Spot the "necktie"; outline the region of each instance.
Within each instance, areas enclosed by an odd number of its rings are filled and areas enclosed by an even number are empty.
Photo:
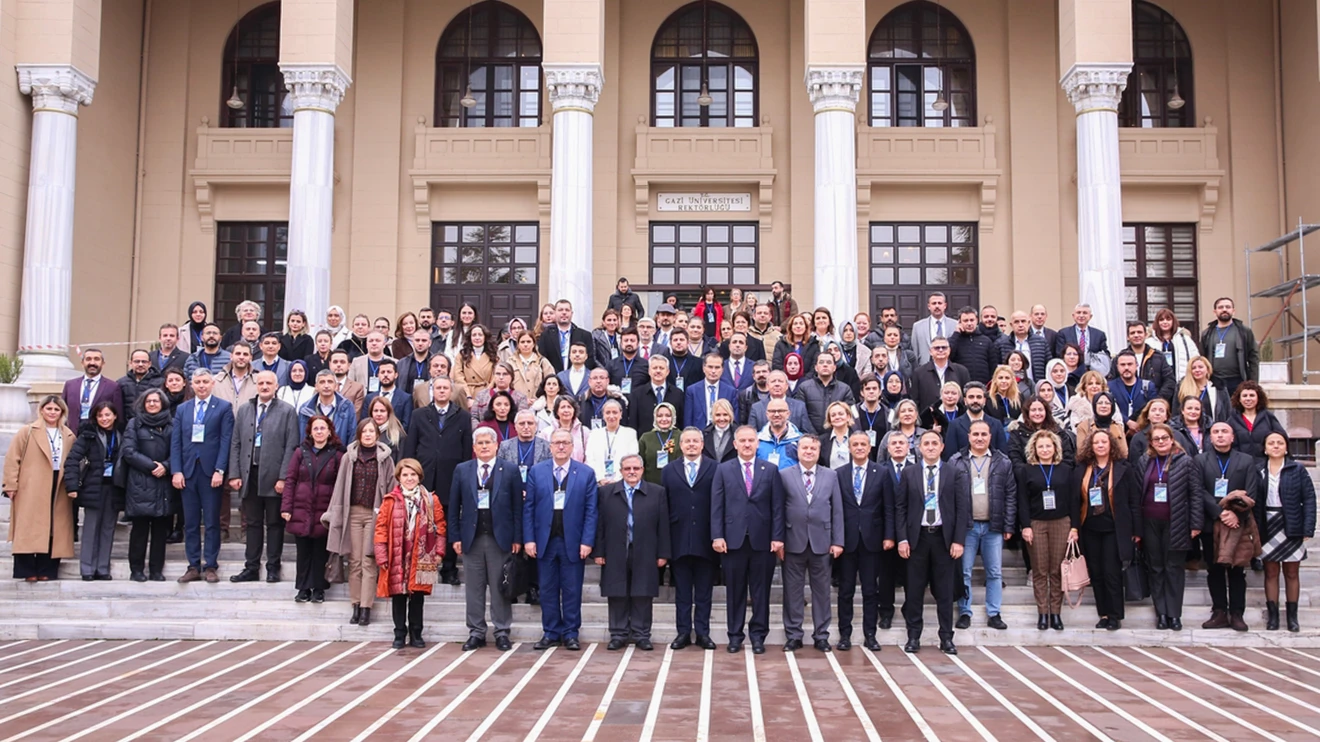
[[[443,431],[445,422],[445,418],[447,415],[447,407],[445,408],[441,408],[437,410],[438,414],[438,427],[440,431]]]
[[[646,346],[642,346],[642,355],[644,359],[649,359],[649,348]]]
[[[716,400],[716,387],[708,384],[708,415]]]
[[[196,409],[195,424],[201,425],[204,421],[207,404],[205,400],[203,400],[198,402]]]
[[[267,410],[267,404],[263,403],[259,405],[259,414],[256,423],[256,433],[261,434],[262,426]]]
[[[687,466],[688,468],[688,480],[689,486],[694,486],[697,473],[697,466],[696,462],[688,462]]]
[[[943,327],[943,323],[941,319],[936,322],[937,332],[936,337],[941,338],[945,338]]]
[[[555,471],[556,485],[556,489],[563,489],[565,474],[564,467],[556,467]]]
[[[936,465],[928,465],[928,470],[926,480],[926,501],[927,505],[923,519],[923,526],[932,526],[934,522],[932,501],[933,502],[936,490],[935,482],[936,478]]]
[[[733,377],[735,386],[740,385],[741,370],[742,360],[737,360],[739,361],[735,361],[734,368],[734,372]]]
[[[84,379],[82,390],[81,403],[84,407],[90,405],[92,382],[88,379]]]
[[[856,499],[859,505],[862,499],[862,475],[863,469],[859,466],[854,466],[853,485]]]
[[[752,464],[749,462],[744,462],[744,474],[745,486],[748,496],[750,497],[752,490],[753,477],[752,476]]]
[[[1085,358],[1087,342],[1087,331],[1078,329],[1078,345],[1079,353],[1082,357],[1083,364],[1085,362]]]
[[[804,470],[804,487],[805,485],[807,503],[809,504],[812,502],[813,490],[812,472],[809,470]]]
[[[489,464],[483,463],[481,467],[480,484],[480,488],[484,489],[486,487],[489,477]]]
[[[633,512],[633,506],[634,488],[626,485],[625,491],[628,509],[627,532],[628,543],[632,544],[633,534],[634,519]]]

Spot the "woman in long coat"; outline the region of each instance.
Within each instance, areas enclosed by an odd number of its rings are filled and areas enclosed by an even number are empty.
[[[321,518],[329,507],[344,449],[329,418],[318,414],[309,421],[304,441],[294,453],[286,473],[280,513],[286,522],[286,531],[295,537],[297,572],[295,601],[323,603],[325,590],[329,586],[325,578],[328,531]]]
[[[58,578],[59,560],[74,556],[73,541],[74,515],[72,502],[63,487],[62,466],[66,455],[72,448],[76,436],[66,427],[67,409],[59,395],[48,395],[41,400],[38,418],[16,432],[6,455],[3,479],[3,493],[12,500],[8,541],[12,542],[14,578],[31,582]]]
[[[132,524],[129,539],[129,564],[133,581],[163,581],[167,537],[174,512],[169,467],[171,436],[173,420],[165,392],[158,389],[150,389],[140,395],[135,405],[136,413],[124,433],[122,460],[126,475],[125,514]],[[151,553],[147,557],[149,540]]]
[[[439,497],[422,487],[423,467],[417,459],[405,458],[395,466],[395,477],[398,483],[384,498],[376,520],[374,540],[375,556],[379,572],[376,597],[391,597],[394,626],[393,648],[402,649],[406,644],[418,648],[426,647],[422,638],[424,599],[438,581],[438,571],[447,547],[445,513]]]
[[[349,445],[341,461],[332,499],[322,519],[329,529],[328,551],[349,560],[348,583],[353,612],[350,622],[361,626],[369,625],[376,592],[377,571],[373,543],[376,511],[380,509],[384,497],[395,485],[392,449],[379,437],[380,428],[373,418],[367,418],[358,423],[356,440]]]

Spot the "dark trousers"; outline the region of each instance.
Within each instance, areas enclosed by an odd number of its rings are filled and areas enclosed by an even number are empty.
[[[632,595],[634,561],[632,549],[630,545],[626,558],[625,596],[608,596],[608,627],[611,639],[638,641],[644,639],[649,640],[651,636],[653,596]]]
[[[854,551],[843,553],[836,562],[839,568],[838,605],[838,625],[840,638],[851,638],[857,578],[860,576],[863,601],[862,632],[864,636],[872,637],[876,634],[878,619],[878,599],[879,595],[878,576],[881,552],[872,551],[860,543]]]
[[[1212,610],[1228,611],[1231,615],[1242,616],[1245,611],[1245,602],[1246,582],[1245,569],[1241,567],[1229,567],[1215,562],[1216,555],[1214,545],[1213,528],[1207,528],[1200,537],[1202,552],[1208,564],[1207,584],[1212,601]]]
[[[880,618],[892,619],[895,613],[895,599],[896,589],[906,583],[906,563],[898,554],[896,548],[880,551],[877,566],[877,600],[878,614]]]
[[[245,529],[245,569],[256,572],[260,565],[263,548],[263,526],[265,531],[266,561],[267,573],[278,573],[281,567],[281,559],[285,538],[285,523],[280,514],[281,498],[250,495],[242,499],[241,506]]]
[[[953,622],[953,606],[956,581],[961,577],[961,563],[950,555],[941,526],[930,529],[921,528],[916,543],[910,545],[911,551],[907,564],[907,579],[902,610],[909,638],[919,639],[924,627],[924,597],[928,584],[936,604],[940,639],[952,641],[954,635]]]
[[[411,636],[420,636],[423,628],[424,593],[409,593],[391,596],[393,621],[394,625],[395,639],[403,639],[408,637],[411,630]]]
[[[441,577],[457,576],[458,572],[457,563],[457,554],[451,549],[447,549],[442,559],[440,570]]]
[[[545,545],[544,552],[538,551],[537,561],[544,636],[554,640],[577,639],[581,626],[581,601],[585,564],[581,559],[570,560],[563,537],[552,537]]]
[[[182,492],[182,499],[185,529],[185,552],[190,567],[197,569],[217,569],[220,546],[220,517],[221,489],[210,487],[210,477],[198,471],[186,479],[186,485]]]
[[[725,579],[727,615],[727,632],[729,641],[741,643],[745,637],[744,631],[747,615],[747,600],[749,592],[752,600],[752,612],[749,630],[751,641],[755,644],[764,643],[769,630],[769,612],[770,590],[776,559],[774,554],[767,549],[755,549],[745,540],[742,546],[723,555],[723,571]]]
[[[1187,550],[1170,550],[1170,522],[1146,518],[1144,522],[1142,547],[1154,606],[1158,615],[1181,618],[1185,585],[1185,567]]]
[[[315,537],[295,536],[296,554],[296,590],[324,590],[330,587],[325,578],[325,572],[328,559],[327,543],[329,538],[325,536]]]
[[[18,579],[35,578],[58,579],[60,559],[50,557],[48,552],[40,554],[13,554],[13,578]]]
[[[131,572],[144,572],[144,566],[148,567],[152,575],[163,573],[166,555],[166,541],[174,516],[133,518],[129,538],[128,560]],[[148,540],[150,544],[150,551],[148,557]]]
[[[715,563],[697,556],[684,556],[671,562],[672,572],[676,586],[676,628],[678,637],[690,636],[694,628],[698,636],[710,637],[710,619],[712,608],[713,584],[716,572]]]
[[[1122,572],[1123,566],[1119,555],[1116,532],[1100,532],[1087,529],[1083,527],[1080,534],[1081,546],[1096,603],[1097,616],[1122,620],[1125,615]]]

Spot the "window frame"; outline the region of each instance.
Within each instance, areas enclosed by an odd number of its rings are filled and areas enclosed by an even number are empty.
[[[866,85],[867,119],[870,126],[877,128],[895,127],[960,128],[977,126],[977,78],[975,45],[965,26],[956,15],[943,6],[923,0],[914,0],[890,10],[877,24],[868,40]],[[900,115],[899,97],[903,92],[895,90],[901,68],[920,67],[920,86],[914,93],[922,100],[915,117]],[[893,47],[883,47],[901,24],[911,27],[917,52],[914,57],[893,56]],[[968,50],[968,56],[951,57],[947,55],[951,32],[957,35]],[[938,56],[929,56],[925,48],[932,38],[938,39],[941,33],[944,37]],[[944,92],[949,106],[944,112],[937,112],[930,108],[939,92]],[[889,113],[883,116],[877,113],[877,96],[890,96]],[[965,71],[968,86],[959,88],[951,87],[956,70]],[[940,85],[927,90],[928,70],[938,70]],[[887,90],[879,89],[876,82],[878,70],[885,70],[889,86]],[[958,113],[954,101],[955,96],[966,96],[966,114]],[[927,23],[927,13],[937,13],[940,19],[938,26]],[[880,56],[888,48],[892,56]],[[902,121],[916,121],[907,125]]]
[[[284,83],[283,73],[279,68],[279,40],[281,3],[277,1],[264,4],[248,12],[232,29],[226,41],[222,58],[222,83],[220,92],[219,119],[221,127],[236,128],[291,128],[293,121],[293,111],[285,112],[285,102],[289,93]],[[273,20],[275,41],[274,55],[234,60],[242,48],[238,35],[241,30],[246,40],[250,34],[260,34],[272,30],[261,26]],[[254,80],[265,82],[273,79],[277,93],[273,109],[263,105],[260,110],[262,118],[255,121],[254,116],[258,111]],[[226,104],[236,85],[245,103],[244,108],[235,110]],[[263,48],[258,40],[256,47]]]
[[[1199,225],[1195,223],[1163,222],[1125,222],[1123,226],[1124,300],[1126,321],[1142,321],[1150,325],[1159,309],[1170,308],[1178,318],[1180,325],[1195,332],[1199,322]],[[1150,229],[1166,229],[1166,238],[1155,243],[1167,249],[1166,272],[1166,276],[1152,277],[1149,265],[1148,249],[1151,244],[1148,233]],[[1191,276],[1175,277],[1175,262],[1174,251],[1176,245],[1184,245],[1189,241],[1191,246]],[[1170,300],[1151,309],[1147,291],[1151,288],[1164,288]],[[1192,291],[1191,302],[1173,302],[1174,289],[1188,289]],[[1175,232],[1183,232],[1190,240],[1176,240]],[[1178,310],[1177,306],[1191,306],[1191,313]],[[1132,245],[1133,259],[1128,259],[1128,245]],[[1134,292],[1136,299],[1135,307],[1128,294]],[[1128,238],[1128,231],[1132,231],[1133,239]]]
[[[500,326],[491,326],[491,316],[497,313],[490,300],[492,293],[501,292],[511,296],[521,292],[529,293],[531,301],[530,314],[520,317],[529,322],[535,322],[534,314],[540,294],[540,263],[542,244],[541,224],[536,221],[507,221],[461,220],[432,223],[431,252],[431,273],[428,290],[433,308],[456,311],[461,301],[474,301],[484,324],[493,332],[499,333]],[[490,282],[492,271],[501,269],[530,271],[531,282]],[[480,245],[481,261],[463,261],[462,249],[466,245]],[[509,248],[508,261],[491,261],[491,249],[505,246]],[[492,228],[508,228],[509,234],[508,242],[490,239]],[[483,239],[478,243],[465,240],[466,229],[483,229]],[[481,270],[482,281],[466,281],[462,272],[464,268]],[[450,267],[457,271],[454,282],[443,281],[445,272]],[[530,249],[531,261],[519,260],[519,248]],[[455,248],[456,262],[445,259],[445,249]],[[519,239],[521,229],[531,229],[532,240]],[[456,239],[448,239],[446,229],[456,229]],[[454,299],[452,307],[440,299]],[[503,321],[518,315],[513,313]]]
[[[227,299],[222,299],[222,286],[263,286],[260,297],[255,298],[249,290],[243,291],[243,299],[257,301],[262,307],[262,327],[266,330],[277,330],[284,327],[283,319],[288,260],[288,221],[225,221],[216,223],[215,267],[212,315],[221,323],[235,316],[236,301],[231,308]],[[267,264],[263,273],[233,272],[222,270],[228,260],[250,261],[261,260]],[[241,258],[226,255],[224,244],[263,245],[265,257],[253,258],[247,250]],[[265,238],[255,238],[251,230],[266,229]],[[243,234],[235,234],[235,230],[243,230]]]
[[[750,25],[739,13],[718,2],[692,2],[671,13],[657,29],[651,48],[650,105],[650,125],[659,128],[747,128],[759,126],[760,120],[759,92],[759,45]],[[683,35],[684,23],[691,15],[704,13],[706,48],[697,56],[660,56],[658,52],[663,36],[672,26],[678,50],[689,42]],[[712,55],[711,14],[724,14],[728,20],[727,32],[730,51],[736,46],[739,32],[744,32],[752,48],[752,56]],[[683,101],[686,94],[692,94],[693,105],[701,87],[703,73],[710,95],[717,99],[721,92],[725,94],[725,116],[712,118],[711,112],[715,105],[697,107],[696,123],[687,123],[695,118],[683,115]],[[738,115],[735,101],[727,97],[731,91],[735,97],[740,92],[750,92],[751,115]],[[661,94],[673,94],[672,116],[660,116],[659,98]],[[740,68],[748,71],[751,79],[750,90],[737,90],[737,72]],[[672,70],[674,75],[674,88],[662,91],[658,86],[661,75]],[[722,70],[725,82],[723,92],[709,85],[714,70]],[[698,70],[697,87],[685,87],[684,69]]]
[[[683,291],[708,286],[736,286],[740,288],[760,285],[761,231],[759,222],[755,220],[722,221],[651,221],[648,228],[648,261],[647,274],[649,290]],[[753,250],[753,262],[734,263],[733,251],[738,248],[749,248]],[[683,242],[683,228],[701,228],[702,234],[700,242]],[[695,282],[681,280],[681,270],[694,268],[701,271],[701,281]],[[740,228],[752,228],[753,238],[752,242],[735,240],[736,231]],[[696,261],[682,259],[685,248],[702,250],[702,260]],[[752,280],[744,281],[735,280],[734,270],[750,268],[753,272]],[[711,228],[728,230],[727,240],[710,240]],[[657,231],[668,228],[674,228],[674,239],[657,241]],[[710,248],[727,248],[726,260],[711,259]],[[728,269],[727,280],[712,280],[711,269]],[[672,260],[657,261],[657,250],[670,249],[674,251]],[[674,270],[672,280],[663,280],[663,276],[656,273],[657,268]]]
[[[513,6],[494,0],[486,0],[458,13],[442,33],[436,48],[434,87],[433,126],[437,128],[533,128],[541,126],[545,101],[543,64],[544,48],[539,31],[527,16]],[[468,17],[472,13],[472,47],[481,46],[482,13],[484,13],[485,52],[490,52],[491,41],[501,38],[500,31],[512,32],[515,51],[513,56],[452,56],[446,55],[446,46],[464,42],[468,29]],[[496,89],[499,71],[510,69],[513,106],[509,116],[497,116],[494,106],[488,105],[492,93],[505,92]],[[468,85],[474,82],[472,92],[478,103],[470,110],[458,102]],[[523,114],[524,96],[536,96],[536,110],[534,115]],[[536,82],[531,87],[523,83],[523,72],[530,67],[536,68]],[[521,54],[521,46],[534,40],[536,55]],[[464,81],[466,71],[467,82],[456,88],[446,85],[448,77],[458,82]],[[508,119],[512,125],[496,125],[495,120]],[[446,110],[447,103],[454,108],[453,112]]]
[[[1120,126],[1128,128],[1189,128],[1196,127],[1193,54],[1185,30],[1173,15],[1153,3],[1142,0],[1134,0],[1132,11],[1133,66],[1119,104]],[[1159,27],[1158,49],[1160,53],[1155,56],[1143,54],[1145,44],[1142,28]],[[1140,105],[1144,92],[1153,92],[1159,101],[1158,112],[1152,115],[1145,115]],[[1179,95],[1186,101],[1184,107],[1176,111],[1168,108],[1167,102],[1173,91],[1173,83],[1176,78]],[[1148,76],[1154,80],[1154,89],[1143,90],[1142,83]],[[1166,49],[1177,49],[1173,57],[1166,54]]]

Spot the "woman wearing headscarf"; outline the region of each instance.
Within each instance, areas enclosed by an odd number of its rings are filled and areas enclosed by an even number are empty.
[[[897,423],[897,407],[899,403],[909,398],[906,381],[902,375],[896,370],[891,370],[885,373],[881,381],[881,391],[880,400],[882,405],[888,410],[887,419],[891,428]]]
[[[1129,448],[1127,443],[1123,424],[1116,414],[1116,407],[1113,397],[1107,392],[1102,392],[1095,395],[1091,402],[1091,419],[1085,420],[1076,426],[1077,449],[1077,457],[1079,461],[1088,455],[1085,449],[1089,446],[1092,435],[1096,430],[1108,430],[1113,440],[1113,458],[1129,459]]]
[[[332,348],[337,348],[352,335],[348,323],[348,317],[344,309],[338,305],[332,305],[327,309],[324,328],[332,334]]]
[[[1061,430],[1070,430],[1068,425],[1069,419],[1066,407],[1056,394],[1054,384],[1047,380],[1042,380],[1035,385],[1035,397],[1043,401],[1048,407],[1053,418]]]
[[[653,429],[642,434],[638,440],[638,448],[643,461],[644,469],[643,480],[660,485],[662,471],[669,462],[677,460],[680,455],[678,446],[681,431],[674,426],[677,416],[675,406],[663,401],[655,409]]]
[[[804,367],[803,357],[799,354],[795,352],[791,352],[784,356],[784,371],[788,380],[789,394],[793,394],[796,390],[799,381],[805,376],[806,370]]]
[[[279,388],[277,392],[277,398],[291,405],[296,410],[300,410],[304,404],[316,395],[314,384],[310,378],[306,362],[300,359],[290,363],[288,384]]]
[[[201,347],[201,333],[208,321],[208,310],[206,305],[199,301],[194,301],[189,305],[187,319],[180,328],[178,346],[186,353],[191,354]]]

